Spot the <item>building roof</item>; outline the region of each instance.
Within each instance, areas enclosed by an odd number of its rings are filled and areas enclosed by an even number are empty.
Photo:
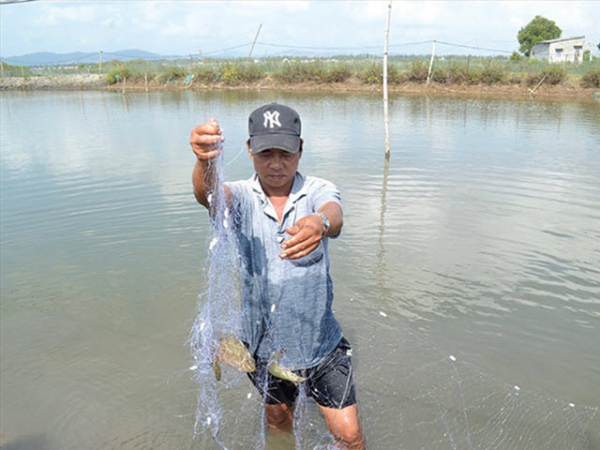
[[[576,37],[571,37],[561,38],[549,40],[541,41],[535,44],[549,44],[567,41],[576,40],[585,40],[585,36],[580,36]]]

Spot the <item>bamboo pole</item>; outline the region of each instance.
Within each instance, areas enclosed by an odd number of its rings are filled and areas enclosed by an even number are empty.
[[[385,151],[386,159],[389,159],[390,152],[389,123],[388,87],[388,58],[389,36],[389,32],[391,16],[391,12],[392,0],[389,1],[388,8],[388,12],[387,25],[385,35],[385,39],[383,61],[383,97],[384,117],[385,139]]]
[[[432,54],[431,55],[430,63],[428,71],[427,82],[426,84],[429,85],[431,78],[432,70],[434,61],[435,53],[436,40],[433,40]]]
[[[255,36],[254,40],[250,49],[248,57],[248,61],[250,61],[253,50],[259,34],[262,27],[262,24],[260,24]]]

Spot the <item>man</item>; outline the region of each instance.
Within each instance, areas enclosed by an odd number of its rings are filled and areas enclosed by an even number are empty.
[[[242,303],[242,336],[256,360],[258,369],[249,377],[265,399],[267,425],[274,430],[292,430],[294,404],[299,388],[297,383],[275,377],[266,368],[273,361],[302,379],[307,393],[315,399],[334,438],[336,449],[364,449],[365,441],[358,418],[350,357],[351,350],[332,311],[333,287],[329,272],[328,239],[339,236],[343,223],[339,192],[332,183],[315,177],[305,177],[297,171],[302,154],[301,121],[297,112],[288,106],[272,103],[258,108],[250,114],[247,148],[255,170],[252,179],[225,183],[224,189],[239,245],[241,265]],[[209,208],[210,192],[216,188],[212,162],[219,154],[223,139],[217,120],[212,119],[192,130],[190,143],[197,158],[193,174],[194,195],[199,203]]]

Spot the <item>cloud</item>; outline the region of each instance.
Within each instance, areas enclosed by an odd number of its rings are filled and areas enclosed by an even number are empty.
[[[79,24],[94,21],[96,17],[96,8],[84,5],[78,6],[73,6],[65,7],[65,5],[55,6],[46,4],[41,6],[43,9],[40,14],[35,16],[33,20],[34,23],[40,26],[69,26],[72,24]]]
[[[162,27],[159,31],[159,35],[164,37],[165,36],[181,36],[185,30],[185,27],[181,26],[182,25],[172,23],[168,23],[167,25]]]
[[[349,49],[353,52],[377,52],[383,45],[389,1],[326,1],[142,1],[130,0],[115,2],[29,2],[24,5],[2,5],[0,48],[4,57],[40,51],[58,51],[62,52],[112,50],[135,48],[166,54],[186,54],[200,49],[215,56],[226,56],[228,48],[249,46],[261,24],[259,41],[268,44],[257,50],[266,56],[283,52],[286,46],[308,49],[316,55],[319,48]],[[565,35],[584,35],[593,42],[600,41],[600,2],[578,1],[437,1],[396,0],[392,4],[390,45],[405,49],[408,54],[422,52],[419,46],[400,47],[406,43],[436,40],[459,44],[476,42],[483,47],[500,48],[510,53],[518,46],[516,38],[517,32],[538,14],[555,21]]]

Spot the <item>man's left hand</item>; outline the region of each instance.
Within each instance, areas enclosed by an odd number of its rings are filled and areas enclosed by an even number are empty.
[[[309,215],[300,219],[291,227],[287,227],[286,231],[291,237],[283,242],[281,246],[283,250],[279,255],[281,259],[298,259],[309,254],[317,248],[323,237],[323,220],[317,215]]]

